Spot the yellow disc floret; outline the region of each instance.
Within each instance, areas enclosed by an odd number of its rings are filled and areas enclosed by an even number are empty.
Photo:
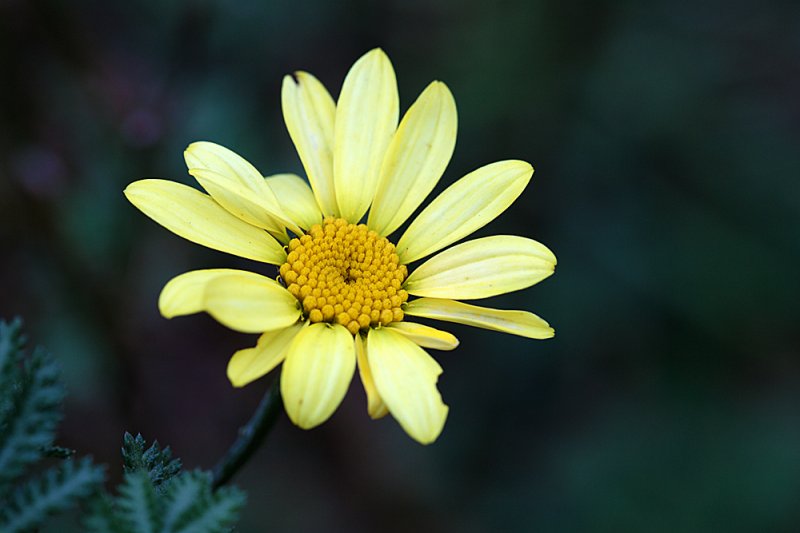
[[[341,218],[326,218],[323,223],[312,226],[306,234],[289,242],[287,260],[280,268],[280,274],[289,291],[300,301],[305,315],[312,322],[327,322],[342,324],[354,335],[362,330],[403,320],[402,304],[408,299],[408,293],[400,287],[408,274],[406,266],[401,264],[393,244],[362,224],[352,224]]]

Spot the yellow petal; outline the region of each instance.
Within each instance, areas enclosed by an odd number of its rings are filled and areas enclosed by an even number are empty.
[[[382,235],[388,235],[398,228],[419,206],[435,186],[449,162],[455,145],[457,128],[457,116],[455,102],[446,84],[434,80],[405,114],[389,146],[381,168],[380,177],[367,225]]]
[[[188,169],[199,168],[213,170],[222,174],[230,175],[247,187],[257,191],[261,188],[260,183],[261,175],[255,167],[245,159],[233,151],[216,143],[205,141],[197,141],[189,145],[184,152],[184,158]]]
[[[545,320],[527,311],[507,310],[501,310],[477,306],[451,300],[431,298],[421,298],[409,302],[404,309],[405,314],[415,316],[459,323],[535,339],[546,339],[554,336],[554,331]]]
[[[397,251],[403,263],[407,264],[430,254],[470,234],[488,223],[509,207],[525,188],[533,173],[531,165],[523,161],[512,160],[493,163],[480,168],[463,177],[445,190],[427,206],[411,224],[397,244]]]
[[[409,435],[422,444],[428,444],[437,439],[443,428],[449,408],[443,403],[435,384],[442,369],[425,351],[403,335],[389,328],[370,329],[368,336],[367,351],[369,364],[377,390],[391,413]]]
[[[291,138],[295,146],[311,185],[319,207],[325,215],[337,215],[338,211],[333,182],[333,151],[335,104],[333,99],[323,85],[313,76],[305,72],[295,72],[295,78],[288,75],[284,77],[282,89],[282,106],[285,122]]]
[[[288,327],[293,324],[302,316],[297,299],[276,281],[262,276],[247,275],[228,275],[209,280],[205,290],[205,309],[219,322],[234,330],[246,333],[259,333]]]
[[[308,229],[315,224],[321,223],[322,215],[315,199],[313,192],[306,182],[298,176],[293,174],[278,174],[266,178],[267,183],[280,201],[287,215],[303,229]]]
[[[202,141],[190,144],[184,152],[184,157],[189,171],[216,201],[237,216],[250,210],[250,205],[239,205],[243,198],[249,198],[248,204],[255,204],[262,208],[268,215],[295,233],[300,233],[298,226],[283,211],[273,192],[266,184],[262,175],[246,160],[231,150],[211,142]],[[199,174],[198,170],[209,172]]]
[[[421,347],[442,350],[453,350],[458,346],[459,342],[457,338],[450,333],[421,324],[405,321],[390,323],[387,327],[401,333]]]
[[[382,50],[374,49],[363,56],[352,66],[345,79],[336,109],[334,151],[334,188],[340,215],[351,223],[357,223],[367,210],[373,198],[378,181],[381,164],[397,125],[399,104],[395,74],[390,61]]]
[[[267,230],[273,235],[284,233],[284,224],[271,215],[270,211],[260,200],[260,196],[227,175],[223,175],[207,169],[194,168],[188,171],[214,200],[231,214],[251,225]]]
[[[407,279],[404,287],[412,295],[442,298],[467,299],[483,298],[514,291],[531,286],[552,274],[557,260],[550,250],[536,241],[518,236],[499,235],[477,239],[457,245],[434,256],[418,267]]]
[[[205,289],[210,281],[227,276],[231,276],[235,278],[250,277],[257,279],[264,278],[261,275],[245,271],[230,269],[207,269],[187,272],[172,279],[164,286],[159,297],[158,305],[162,316],[169,319],[174,317],[197,313],[205,310]]]
[[[286,253],[282,246],[271,236],[262,230],[248,224],[226,211],[210,197],[188,186],[165,180],[147,179],[135,182],[129,185],[124,192],[129,201],[149,217],[172,232],[188,240],[207,247],[241,257],[278,265],[286,261]]]
[[[367,399],[368,414],[373,419],[378,419],[384,417],[388,412],[387,408],[377,391],[374,384],[366,353],[366,348],[365,343],[359,334],[354,337],[359,374],[366,393]]]
[[[281,391],[287,413],[292,422],[304,429],[309,429],[322,423],[330,417],[343,399],[354,373],[356,361],[353,337],[345,327],[335,324],[316,323],[302,330],[291,344],[284,364],[281,379]]]
[[[232,355],[227,367],[227,375],[232,385],[236,387],[242,387],[265,375],[280,364],[284,360],[290,344],[305,324],[299,322],[289,327],[264,333],[259,337],[256,347],[239,350]]]

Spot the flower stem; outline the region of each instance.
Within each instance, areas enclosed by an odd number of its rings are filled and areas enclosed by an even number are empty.
[[[241,467],[245,464],[260,445],[275,423],[282,409],[282,402],[278,377],[268,389],[248,423],[240,428],[238,436],[236,440],[216,465],[213,470],[212,488],[215,490],[228,482]]]

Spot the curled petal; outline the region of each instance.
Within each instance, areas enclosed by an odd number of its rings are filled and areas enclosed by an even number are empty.
[[[313,192],[306,182],[298,176],[293,174],[278,174],[266,178],[267,183],[279,199],[284,207],[284,211],[302,228],[306,230],[322,221],[322,215],[315,199]]]
[[[216,320],[234,330],[246,333],[259,333],[288,327],[298,321],[302,316],[296,298],[277,282],[262,276],[255,277],[248,272],[245,276],[227,275],[210,280],[206,286],[204,296],[204,307]]]
[[[197,168],[189,171],[197,181],[210,195],[217,203],[230,213],[247,223],[266,230],[273,234],[285,233],[284,225],[280,221],[273,217],[268,207],[261,200],[260,196],[231,178],[211,170]]]
[[[257,204],[282,225],[298,234],[300,228],[284,213],[275,195],[266,184],[262,175],[246,160],[234,152],[220,145],[205,141],[199,141],[189,145],[183,154],[189,171],[216,201],[226,209],[231,208],[234,215],[238,215],[247,209],[240,201],[249,196],[251,204]],[[206,172],[199,176],[197,170]]]
[[[409,435],[422,444],[428,444],[436,440],[443,428],[449,408],[443,403],[436,385],[441,368],[425,351],[403,335],[387,328],[369,330],[367,345],[367,355],[377,390],[391,413]]]
[[[405,321],[400,321],[388,325],[387,327],[401,333],[421,347],[442,350],[453,350],[458,346],[459,342],[455,336],[448,332],[436,329],[432,327],[417,323]]]
[[[419,298],[408,303],[404,309],[405,314],[415,316],[459,323],[476,327],[498,331],[535,339],[546,339],[554,336],[554,331],[547,322],[530,312],[514,310],[501,310],[477,306],[451,300],[432,298]]]
[[[236,387],[242,387],[263,376],[279,365],[285,358],[289,345],[304,325],[301,321],[286,328],[266,332],[260,336],[255,347],[239,350],[232,355],[227,367],[227,375],[232,385]]]
[[[286,410],[293,423],[304,429],[310,429],[322,423],[330,417],[343,399],[353,375],[356,363],[355,350],[352,336],[347,329],[340,325],[316,323],[302,330],[295,338],[288,350],[281,377],[281,391]]]
[[[378,419],[383,417],[388,413],[388,409],[378,393],[369,366],[366,349],[365,342],[360,335],[356,335],[354,339],[357,358],[357,363],[360,376],[367,398],[368,415],[373,419]]]
[[[228,276],[241,279],[251,277],[255,280],[264,278],[263,276],[250,272],[232,269],[207,269],[187,272],[172,279],[165,285],[160,294],[158,303],[161,314],[168,319],[178,316],[182,316],[197,313],[205,310],[205,291],[208,284],[213,280]]]

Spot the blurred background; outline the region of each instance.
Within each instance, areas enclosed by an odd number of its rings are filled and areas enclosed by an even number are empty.
[[[556,327],[555,340],[535,341],[464,327],[446,327],[462,340],[456,352],[433,353],[445,369],[439,385],[451,411],[444,433],[432,447],[418,446],[391,418],[370,422],[358,380],[334,417],[310,433],[293,427],[285,416],[236,482],[250,493],[239,531],[364,531],[800,531],[800,238],[800,13],[795,2],[686,2],[462,1],[312,2],[0,0],[0,317],[24,316],[31,339],[50,348],[63,364],[70,395],[59,442],[112,465],[111,479],[119,480],[119,446],[125,429],[170,445],[188,468],[210,468],[227,448],[273,378],[272,374],[239,391],[225,379],[226,361],[235,350],[255,344],[256,336],[233,333],[203,314],[166,321],[157,312],[157,297],[166,280],[189,269],[234,266],[274,275],[273,268],[198,247],[157,226],[125,201],[121,190],[136,178],[159,177],[190,183],[181,152],[192,140],[215,140],[248,158],[262,173],[303,172],[281,118],[279,89],[283,75],[300,69],[315,73],[336,96],[349,66],[366,50],[381,45],[395,63],[403,111],[433,78],[447,82],[460,108],[457,149],[437,192],[480,165],[506,158],[528,159],[537,169],[531,184],[511,209],[477,235],[508,233],[530,236],[550,246],[560,259],[556,275],[534,288],[490,300],[492,306],[533,310]]]

